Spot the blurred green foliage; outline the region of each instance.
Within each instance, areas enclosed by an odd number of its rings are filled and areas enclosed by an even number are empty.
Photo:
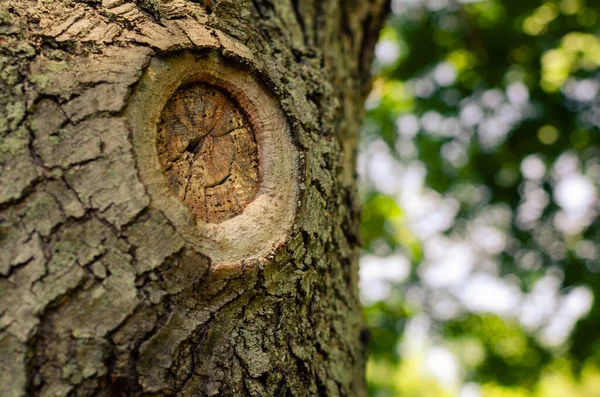
[[[555,396],[600,396],[600,229],[598,192],[600,183],[600,1],[595,0],[394,0],[390,17],[378,43],[373,90],[367,102],[359,168],[362,178],[364,256],[386,257],[400,252],[411,263],[407,278],[388,280],[391,288],[385,296],[365,300],[365,315],[372,330],[371,351],[368,373],[370,396],[550,397]],[[463,294],[474,274],[486,274],[520,290],[511,310],[489,310],[468,304]],[[428,282],[427,271],[445,258],[439,241],[466,246],[473,257],[461,282]],[[441,346],[455,359],[455,382],[446,383],[425,371],[431,346]],[[576,312],[575,296],[591,296],[591,306],[578,315],[561,339],[558,318]],[[425,318],[426,342],[416,342],[407,328]],[[525,308],[525,301],[556,279],[555,294],[540,295],[532,309]],[[537,308],[552,300],[554,307],[536,320]],[[447,225],[433,216],[443,208],[450,208]],[[363,294],[378,286],[367,282],[362,284]],[[403,175],[423,175],[421,183]],[[407,199],[407,191],[417,191]]]

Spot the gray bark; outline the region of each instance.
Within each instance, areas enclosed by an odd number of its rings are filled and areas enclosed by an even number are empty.
[[[387,5],[385,0],[217,1],[209,10],[203,1],[117,0],[3,0],[0,9],[0,396],[170,396],[174,395],[269,396],[364,396],[365,334],[357,291],[357,259],[359,248],[359,210],[355,192],[355,150],[374,43]],[[298,157],[297,168],[298,207],[293,209],[293,225],[280,243],[265,254],[223,265],[181,226],[156,198],[144,175],[152,172],[137,154],[140,150],[127,108],[154,67],[182,52],[205,54],[253,76],[268,91],[285,116]],[[183,219],[190,216],[189,210],[176,209]]]

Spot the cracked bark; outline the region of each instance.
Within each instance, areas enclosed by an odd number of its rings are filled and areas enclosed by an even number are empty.
[[[359,210],[355,196],[354,156],[373,47],[387,5],[385,0],[228,1],[206,2],[144,0],[53,1],[1,0],[0,11],[0,396],[163,396],[186,395],[259,396],[363,396],[366,346],[357,292],[357,258],[359,246]],[[151,64],[183,51],[205,54],[253,76],[265,86],[285,115],[298,156],[297,169],[300,194],[292,227],[283,240],[264,257],[222,266],[155,201],[142,171],[127,111],[133,94]],[[244,162],[238,171],[252,179],[252,161],[239,156],[226,144],[229,162]],[[215,172],[205,186],[221,186],[233,172],[229,163]]]

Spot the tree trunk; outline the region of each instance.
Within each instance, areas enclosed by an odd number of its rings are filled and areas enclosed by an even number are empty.
[[[363,326],[357,291],[357,259],[359,247],[359,210],[355,192],[355,151],[374,44],[387,5],[385,0],[254,0],[250,1],[126,0],[0,0],[0,396],[15,396],[212,395],[233,396],[352,396],[365,394],[364,368],[368,335]]]

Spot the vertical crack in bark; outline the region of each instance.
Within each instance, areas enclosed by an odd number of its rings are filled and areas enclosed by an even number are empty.
[[[307,33],[304,19],[302,14],[300,10],[300,3],[299,5],[300,0],[291,0],[291,3],[294,14],[299,26],[303,36],[303,41],[306,46],[309,46],[308,37]]]
[[[262,20],[265,17],[263,12],[262,9],[261,5],[260,5],[258,0],[252,0],[252,3],[253,5]]]
[[[369,336],[362,330],[355,290],[355,257],[358,241],[358,210],[335,199],[343,194],[338,169],[348,165],[331,153],[355,136],[361,106],[357,91],[370,62],[359,71],[359,46],[363,60],[372,56],[372,40],[381,21],[381,0],[364,2],[293,0],[276,4],[269,0],[223,1],[207,21],[201,0],[175,2],[182,8],[170,14],[168,1],[144,0],[164,16],[162,24],[135,5],[136,1],[63,1],[43,2],[10,0],[7,47],[19,49],[6,55],[9,75],[8,89],[0,102],[14,105],[10,119],[1,105],[0,114],[9,120],[7,140],[0,142],[5,172],[0,197],[3,222],[0,228],[0,250],[6,258],[16,245],[23,253],[9,279],[0,278],[0,306],[7,323],[0,333],[0,396],[49,395],[93,396],[196,395],[250,396],[363,395],[364,345]],[[191,70],[209,71],[216,81],[255,72],[267,94],[236,77],[236,90],[258,93],[250,120],[267,121],[260,126],[262,173],[258,173],[258,147],[253,130],[232,95],[205,84],[182,86],[174,95],[182,101],[161,113],[166,79],[177,67],[165,73],[150,60],[154,50],[164,60],[185,49],[195,54]],[[252,202],[261,229],[282,230],[271,237],[245,241],[240,227],[227,236],[232,245],[207,249],[219,259],[218,266],[190,254],[202,240],[193,238],[183,249],[180,220],[170,212],[174,198],[155,193],[159,181],[161,194],[168,188],[191,210],[199,208],[198,218],[217,223],[234,216]],[[128,89],[144,78],[146,69],[162,75],[135,87],[147,90],[142,103],[161,97],[152,115],[127,112],[137,99]],[[153,131],[158,118],[158,147],[151,147],[152,163],[144,162],[147,148],[140,152],[139,132]],[[296,34],[299,25],[312,48],[289,51],[291,31]],[[275,197],[285,201],[281,211],[270,213],[271,199],[262,208],[260,199]],[[25,227],[31,239],[13,243],[9,232]],[[162,173],[148,180],[148,169],[155,173],[156,149],[162,152]],[[226,225],[199,225],[223,230],[252,213],[247,211]],[[26,94],[39,101],[30,111],[20,87],[24,82]],[[287,130],[291,124],[294,146],[287,156]],[[289,161],[297,161],[282,173],[268,173]],[[39,205],[47,194],[54,196],[52,208]],[[299,196],[286,177],[305,188]],[[219,64],[203,54],[210,51],[218,54]],[[256,248],[248,262],[240,252]],[[63,23],[82,11],[76,22]],[[239,64],[235,69],[226,67],[230,60]],[[41,112],[41,102],[54,104]],[[180,324],[169,322],[178,313]],[[272,119],[274,110],[286,112]],[[27,216],[9,214],[27,210]],[[251,274],[260,265],[260,277]]]
[[[326,25],[323,20],[324,14],[323,16],[324,7],[326,2],[320,0],[316,0],[315,3],[313,18],[313,39],[315,46],[319,46],[321,44],[320,39],[320,30],[324,24]]]

